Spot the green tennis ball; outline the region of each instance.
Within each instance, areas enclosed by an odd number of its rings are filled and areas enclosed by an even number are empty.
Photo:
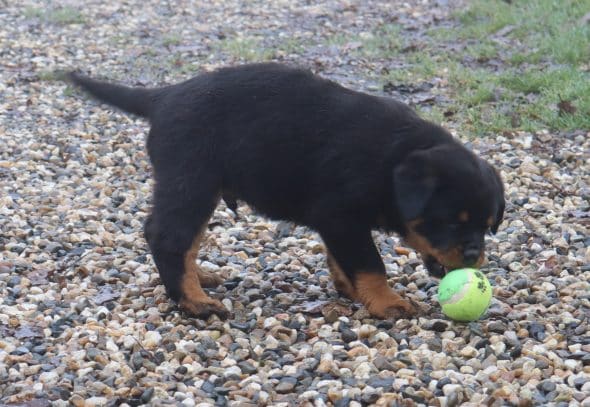
[[[476,269],[467,268],[453,270],[446,275],[441,281],[438,290],[438,300],[442,307],[443,314],[456,321],[466,322],[478,320],[487,310],[490,304],[492,296],[492,290],[489,282],[482,272]]]

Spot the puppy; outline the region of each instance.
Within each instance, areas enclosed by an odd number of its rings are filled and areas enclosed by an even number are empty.
[[[504,204],[503,184],[497,172],[487,163],[465,148],[444,129],[422,119],[406,105],[394,100],[353,91],[306,71],[272,63],[265,63],[226,68],[203,74],[180,84],[151,89],[125,87],[70,73],[69,80],[103,102],[148,119],[152,123],[146,145],[155,175],[152,212],[145,224],[145,236],[168,294],[183,310],[196,317],[206,318],[213,313],[225,318],[229,314],[220,302],[208,296],[202,288],[219,285],[222,279],[200,269],[196,263],[200,244],[209,219],[222,196],[234,206],[237,198],[270,218],[288,220],[317,230],[325,244],[329,269],[336,288],[340,293],[362,303],[373,316],[380,318],[401,318],[415,315],[416,308],[388,286],[384,265],[371,236],[371,231],[396,232],[421,254],[429,271],[439,277],[449,269],[480,265],[484,259],[484,236],[487,231],[496,232],[503,216]]]

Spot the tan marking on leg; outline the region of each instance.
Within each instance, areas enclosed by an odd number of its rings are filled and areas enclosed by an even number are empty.
[[[466,211],[461,211],[459,214],[458,218],[460,222],[464,223],[469,221],[469,213]]]
[[[491,215],[490,217],[488,217],[486,221],[487,225],[487,226],[492,227],[494,224],[494,219]]]
[[[350,280],[346,275],[332,255],[328,249],[327,251],[327,261],[328,265],[333,281],[335,287],[340,294],[346,296],[351,299],[356,299],[355,290]]]
[[[219,276],[213,273],[201,269],[196,262],[198,257],[198,254],[204,233],[205,228],[195,238],[191,247],[185,256],[185,271],[189,273],[196,273],[201,286],[207,288],[214,288],[223,283],[223,279]]]
[[[410,246],[419,252],[424,257],[430,256],[432,257],[441,264],[450,270],[462,267],[463,265],[463,252],[461,247],[457,246],[444,251],[434,248],[427,239],[416,231],[415,228],[418,224],[418,221],[413,221],[406,224],[407,231],[408,231],[404,240]]]
[[[415,307],[390,288],[385,275],[381,273],[371,272],[358,272],[355,277],[355,284],[357,297],[365,306],[373,316],[381,318],[391,318],[396,319],[409,317],[415,315],[416,311]]]
[[[185,273],[198,274],[199,267],[196,263],[200,246],[204,232],[202,229],[195,237],[191,246],[187,252],[186,252],[184,257]]]
[[[202,302],[206,302],[211,299],[204,291],[201,285],[197,274],[192,272],[185,272],[182,278],[181,286],[182,292],[182,297],[180,303],[182,307],[185,304],[191,303]]]
[[[486,263],[487,259],[485,255],[484,251],[482,251],[476,263],[475,268],[479,268]]]
[[[204,229],[198,233],[189,249],[185,254],[184,259],[184,273],[182,277],[181,286],[182,296],[179,303],[180,308],[192,315],[205,318],[214,313],[221,317],[227,317],[228,313],[227,309],[218,301],[208,296],[204,291],[202,287],[215,282],[213,281],[216,276],[211,277],[209,273],[200,270],[196,262]],[[200,280],[203,275],[203,281]]]

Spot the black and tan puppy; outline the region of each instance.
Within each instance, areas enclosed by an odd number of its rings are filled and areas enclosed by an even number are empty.
[[[195,316],[206,317],[212,313],[227,317],[227,311],[220,302],[209,297],[202,288],[220,284],[220,277],[200,271],[196,263],[200,243],[209,219],[222,196],[242,200],[270,218],[288,220],[317,230],[326,244],[328,265],[336,288],[343,294],[364,304],[373,316],[384,318],[398,318],[413,315],[415,308],[388,286],[384,266],[371,235],[373,229],[398,233],[422,255],[429,270],[439,276],[447,269],[480,265],[484,257],[484,235],[487,230],[496,231],[504,213],[503,183],[493,168],[464,147],[442,128],[419,118],[408,106],[393,100],[352,91],[306,71],[275,64],[253,64],[204,73],[183,83],[155,89],[129,88],[70,74],[69,79],[100,100],[131,113],[148,118],[151,124],[147,145],[155,176],[153,211],[145,225],[145,234],[161,277],[171,298],[185,311]]]

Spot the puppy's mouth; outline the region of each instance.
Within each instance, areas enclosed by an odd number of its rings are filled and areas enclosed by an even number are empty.
[[[467,264],[460,262],[452,262],[445,264],[441,263],[437,258],[431,255],[423,256],[424,264],[428,270],[429,274],[437,278],[443,278],[448,272],[459,268],[466,267],[472,267],[479,268],[484,262],[484,254],[485,253],[481,252],[480,256],[475,264]]]
[[[443,265],[439,262],[432,256],[429,256],[424,259],[424,263],[430,275],[439,278],[443,278],[447,273],[449,271],[448,268]]]

